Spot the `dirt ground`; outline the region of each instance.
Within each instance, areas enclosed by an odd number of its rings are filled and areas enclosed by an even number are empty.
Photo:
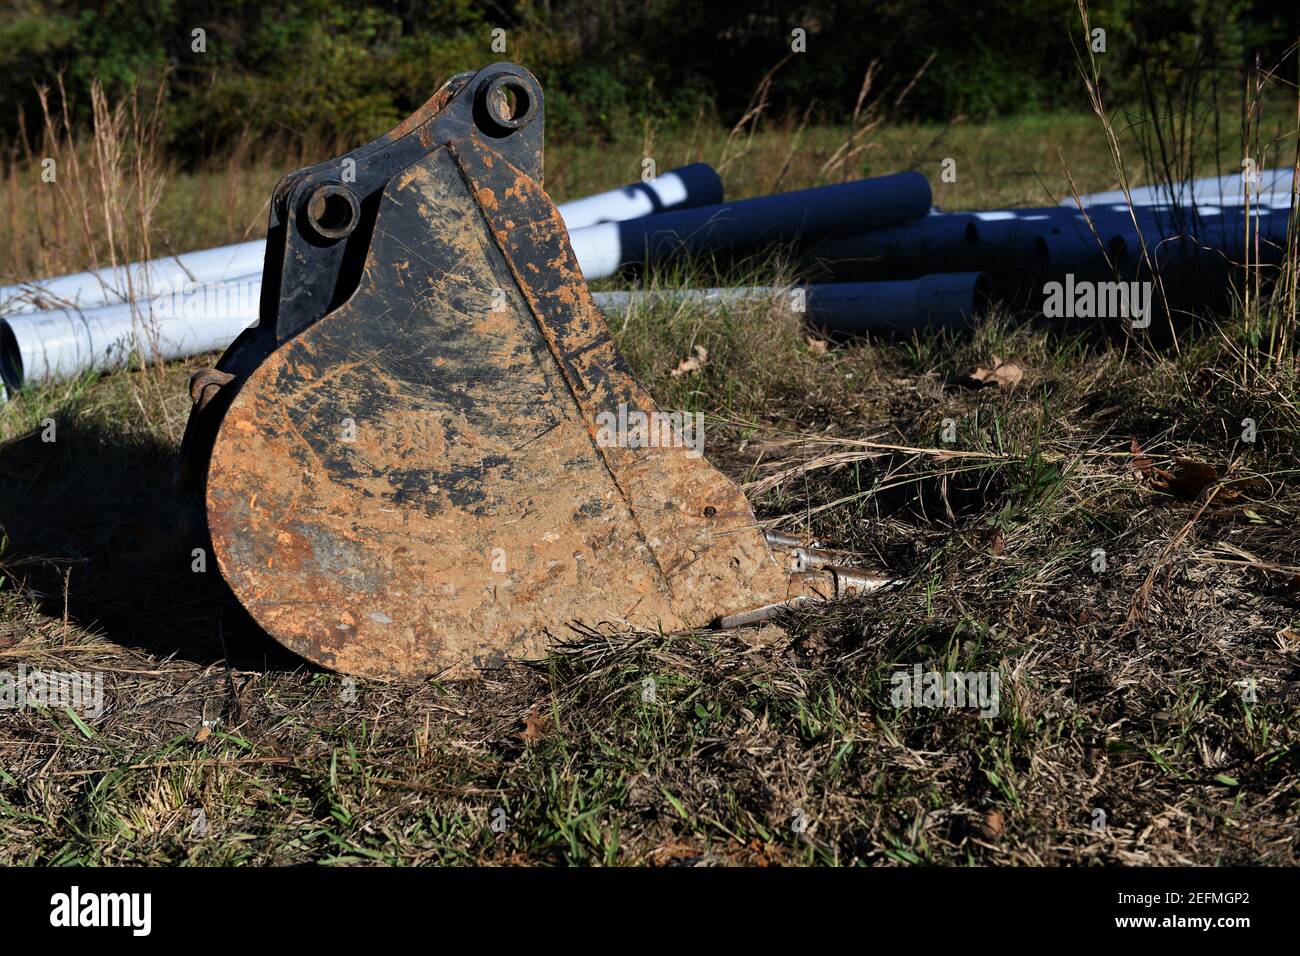
[[[191,363],[45,389],[10,403],[0,453],[0,671],[86,672],[103,677],[103,713],[33,706],[0,714],[0,863],[125,863],[1044,864],[1297,863],[1300,569],[1296,554],[1295,377],[1246,364],[1231,334],[1202,328],[1161,351],[1045,330],[1006,314],[955,340],[828,344],[771,309],[710,316],[684,311],[632,315],[619,331],[625,351],[664,405],[709,412],[707,456],[748,490],[765,523],[847,549],[899,580],[891,589],[738,631],[661,634],[566,628],[548,660],[513,663],[468,682],[356,682],[305,665],[260,634],[213,571],[192,571],[193,524],[172,486]],[[976,674],[998,681],[994,707],[898,706],[900,680],[930,672]],[[693,373],[670,375],[702,343],[710,360]]]

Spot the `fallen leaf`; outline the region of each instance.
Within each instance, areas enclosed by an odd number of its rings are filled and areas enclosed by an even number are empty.
[[[1005,544],[1005,539],[1002,531],[996,531],[989,544],[988,553],[992,556],[1000,556],[1003,552]]]
[[[523,718],[523,728],[517,736],[524,742],[534,742],[541,739],[547,722],[547,715],[538,704]]]
[[[674,370],[670,372],[671,378],[700,371],[707,363],[708,355],[706,347],[696,344],[693,356],[683,359]]]
[[[1175,458],[1172,471],[1159,468],[1152,468],[1151,483],[1153,488],[1188,501],[1196,501],[1210,487],[1219,481],[1221,476],[1215,466],[1183,458]]]
[[[195,742],[201,744],[205,742],[211,737],[212,731],[211,726],[205,723],[195,735]]]
[[[1019,384],[1023,377],[1023,370],[1016,364],[1004,361],[994,354],[991,368],[977,367],[975,371],[971,373],[970,378],[982,385],[995,384],[1000,387],[1009,388]]]
[[[1001,811],[993,810],[986,813],[980,828],[981,834],[987,839],[996,839],[1002,834],[1005,828],[1005,820],[1004,815]]]
[[[1139,478],[1144,477],[1154,468],[1154,462],[1152,458],[1146,456],[1136,438],[1132,436],[1130,444],[1130,453],[1132,457],[1129,463],[1130,470]]]

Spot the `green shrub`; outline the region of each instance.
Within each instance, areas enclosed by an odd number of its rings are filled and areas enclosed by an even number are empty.
[[[168,80],[168,132],[178,156],[199,162],[243,135],[269,142],[295,137],[354,144],[376,135],[420,105],[447,76],[503,57],[533,69],[548,91],[551,128],[561,135],[605,137],[641,120],[692,123],[701,109],[727,123],[740,117],[759,79],[789,53],[793,28],[807,30],[807,51],[784,63],[771,90],[769,110],[778,115],[816,102],[822,121],[844,120],[851,111],[867,64],[878,58],[882,85],[897,92],[932,54],[935,58],[902,107],[913,118],[943,120],[961,112],[971,118],[1084,106],[1074,52],[1083,39],[1076,7],[1060,0],[928,0],[824,0],[792,9],[787,0],[702,4],[695,0],[553,0],[543,6],[512,0],[485,6],[466,0],[286,0],[273,4],[243,0],[20,0],[0,15],[0,64],[7,80],[0,92],[0,135],[11,138],[35,120],[35,84],[63,78],[74,105],[84,103],[91,79],[98,77],[112,95]],[[1153,0],[1137,9],[1125,0],[1098,0],[1091,5],[1093,23],[1109,34],[1104,66],[1109,103],[1137,96],[1143,60],[1177,71],[1198,51],[1212,50],[1217,63],[1244,63],[1250,49],[1275,58],[1296,36],[1296,17],[1271,0]],[[492,30],[506,29],[507,52],[491,50]],[[206,30],[206,50],[193,50],[194,30]]]

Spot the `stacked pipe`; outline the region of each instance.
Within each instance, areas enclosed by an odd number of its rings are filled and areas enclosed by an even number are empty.
[[[991,295],[988,272],[1007,262],[1018,274],[1062,276],[1100,267],[1135,270],[1149,261],[1161,267],[1208,251],[1228,259],[1243,257],[1248,236],[1264,249],[1278,249],[1286,239],[1292,192],[1291,170],[1266,170],[1250,181],[1237,176],[1071,198],[1059,206],[958,213],[932,211],[930,185],[919,173],[906,173],[726,203],[720,177],[706,164],[692,164],[654,179],[559,206],[576,258],[588,281],[611,276],[627,268],[659,265],[681,256],[730,257],[762,250],[776,243],[798,245],[837,278],[878,276],[886,281],[821,282],[803,287],[810,321],[829,333],[904,332],[966,325]],[[255,241],[119,267],[0,288],[0,376],[11,391],[30,382],[122,367],[140,345],[150,356],[167,360],[222,349],[257,318],[265,242]],[[677,301],[726,303],[774,294],[769,287],[648,294],[599,293],[596,301],[607,310],[667,296]]]
[[[902,335],[925,329],[958,329],[971,325],[987,303],[992,291],[987,277],[980,272],[927,275],[916,280],[811,284],[787,289],[771,286],[643,291],[594,292],[595,303],[605,314],[619,314],[631,308],[661,305],[708,307],[724,307],[774,301],[796,313],[806,313],[810,325],[823,332],[836,335],[889,332]]]
[[[1081,197],[1084,206],[1007,210],[974,213],[981,244],[1002,251],[1017,249],[1040,258],[1039,271],[1060,275],[1106,264],[1125,272],[1135,271],[1148,259],[1159,268],[1177,264],[1192,258],[1243,261],[1248,240],[1258,239],[1263,258],[1279,257],[1287,235],[1290,207],[1277,204],[1243,206],[1198,204],[1176,205],[1160,202],[1135,203],[1132,207],[1121,201],[1098,201],[1093,197]]]
[[[90,371],[105,371],[125,366],[140,345],[155,359],[172,360],[226,348],[242,330],[257,321],[265,243],[264,239],[111,268],[96,270],[0,288],[0,380],[10,392],[32,382],[72,377]],[[708,164],[696,163],[670,171],[654,179],[563,204],[558,208],[572,236],[611,223],[695,206],[714,207],[724,198],[720,177]]]
[[[238,282],[261,274],[265,253],[265,240],[257,240],[131,264],[0,287],[0,314],[20,314],[58,307],[88,309],[147,297],[147,291],[159,285],[175,282],[178,278],[201,285],[222,281]],[[723,185],[717,173],[708,164],[694,163],[668,172],[648,182],[642,182],[559,205],[558,210],[570,232],[602,224],[644,217],[669,210],[713,205],[723,201]]]
[[[1242,261],[1251,241],[1251,255],[1277,258],[1286,240],[1291,206],[1291,169],[1261,171],[1256,182],[1244,182],[1240,176],[1210,178],[1170,187],[1149,187],[1130,191],[1131,207],[1121,191],[1070,198],[1058,206],[935,214],[905,224],[827,240],[812,247],[813,256],[839,273],[869,270],[873,266],[889,275],[902,271],[914,274],[946,266],[992,269],[1003,260],[1035,275],[1059,275],[1110,266],[1132,273],[1148,258],[1159,268],[1195,257]]]
[[[141,345],[152,358],[167,360],[222,349],[257,318],[264,242],[251,242],[141,263],[0,288],[0,375],[10,390],[37,381],[123,367]],[[642,183],[559,206],[578,262],[588,280],[609,276],[627,267],[655,265],[682,255],[734,255],[762,249],[775,243],[805,243],[872,230],[898,227],[927,215],[931,200],[929,182],[918,173],[906,173],[727,203],[717,173],[705,164],[694,164]],[[921,326],[933,312],[936,322],[953,321],[952,315],[939,315],[932,283],[914,288],[883,287],[871,295],[859,288],[838,300],[828,288],[817,291],[816,302],[855,301],[864,309],[857,325],[885,328]]]
[[[925,215],[930,207],[931,193],[928,181],[918,173],[904,173],[859,181],[665,213],[661,215],[590,227],[572,232],[569,238],[587,280],[606,277],[629,265],[654,265],[679,255],[724,254],[744,253],[779,243],[784,244],[901,225]]]

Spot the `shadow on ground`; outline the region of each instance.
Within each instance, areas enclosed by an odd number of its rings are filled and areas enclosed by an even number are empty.
[[[61,417],[48,427],[0,446],[0,528],[5,538],[0,560],[8,574],[34,595],[46,616],[70,622],[120,645],[207,665],[224,661],[237,668],[282,670],[304,663],[267,637],[230,593],[213,561],[195,499],[182,497],[174,490],[176,448],[151,436],[110,431],[101,425],[74,417]],[[195,549],[204,549],[202,571],[195,571]]]

